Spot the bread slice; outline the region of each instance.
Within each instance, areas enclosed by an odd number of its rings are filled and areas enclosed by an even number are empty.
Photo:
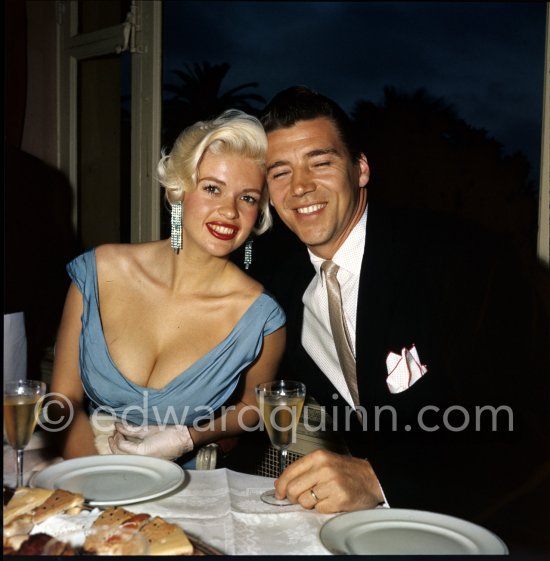
[[[135,513],[129,511],[121,507],[110,507],[101,513],[98,517],[94,522],[92,526],[95,527],[104,526],[106,527],[111,526],[114,528],[124,523],[130,519],[135,516]]]
[[[20,487],[16,491],[4,509],[3,518],[3,525],[5,526],[11,523],[13,520],[21,515],[30,514],[55,492],[49,489],[36,488]]]
[[[148,555],[189,555],[193,554],[193,546],[185,533],[179,526],[167,522],[159,517],[155,517],[143,526],[139,531],[147,540],[149,544]]]
[[[84,550],[88,552],[103,552],[106,540],[117,531],[117,529],[134,518],[135,514],[121,507],[110,507],[101,513],[92,525],[92,528],[101,528],[100,534],[92,533],[87,536],[84,545]]]
[[[149,514],[143,513],[139,513],[141,514],[136,514],[126,521],[119,526],[125,531],[137,531],[141,529],[141,527],[147,523],[151,517]]]
[[[32,529],[34,525],[32,515],[25,514],[20,516],[19,516],[10,522],[10,523],[3,526],[3,535],[4,539],[12,537],[16,535],[29,534]]]
[[[39,506],[34,510],[33,517],[33,522],[37,524],[54,515],[82,506],[85,500],[83,495],[60,489],[57,489]]]
[[[90,532],[86,538],[83,550],[87,553],[91,553],[101,555],[139,555],[147,553],[143,549],[145,541],[141,542],[138,535],[138,530],[150,519],[150,515],[145,513],[141,514],[135,514],[122,508],[114,508],[108,513],[106,517],[101,518],[101,514],[91,527],[97,532]]]
[[[4,548],[8,547],[17,550],[21,542],[27,537],[34,526],[31,515],[23,515],[19,516],[3,527],[3,544]]]

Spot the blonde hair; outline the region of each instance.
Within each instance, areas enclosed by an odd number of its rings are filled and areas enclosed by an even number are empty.
[[[198,168],[206,152],[217,154],[236,154],[254,160],[264,171],[267,147],[267,137],[259,120],[239,110],[232,109],[224,112],[217,118],[207,121],[200,121],[185,129],[177,138],[170,153],[163,152],[157,167],[157,175],[161,184],[166,190],[166,197],[169,203],[180,200],[185,192],[194,191],[197,187],[197,178]],[[269,195],[264,181],[259,206],[259,216],[253,232],[259,236],[272,226],[272,218],[269,208]]]

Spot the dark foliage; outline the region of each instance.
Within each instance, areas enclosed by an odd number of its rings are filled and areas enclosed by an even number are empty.
[[[191,65],[185,65],[184,70],[173,70],[172,72],[179,80],[178,85],[164,84],[164,91],[173,95],[163,102],[163,133],[162,144],[167,147],[171,146],[178,135],[184,128],[200,120],[210,119],[231,108],[240,109],[251,114],[255,114],[259,111],[252,102],[261,104],[265,103],[265,99],[259,94],[242,91],[251,88],[259,87],[257,82],[251,82],[237,86],[222,93],[222,83],[231,67],[228,63],[212,64],[205,62]]]
[[[444,211],[478,223],[509,238],[525,251],[533,254],[536,246],[537,200],[534,186],[529,180],[529,161],[520,151],[510,156],[504,154],[503,145],[488,135],[487,131],[468,125],[443,99],[435,99],[421,89],[409,95],[389,87],[384,89],[384,102],[379,105],[366,101],[357,102],[353,117],[359,129],[372,172],[369,195],[377,196],[392,205]]]

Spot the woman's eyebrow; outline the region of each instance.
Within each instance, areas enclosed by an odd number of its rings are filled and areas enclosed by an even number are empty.
[[[207,181],[212,181],[220,184],[221,185],[225,185],[225,182],[213,176],[206,176],[204,177],[200,177],[198,178],[198,182]]]

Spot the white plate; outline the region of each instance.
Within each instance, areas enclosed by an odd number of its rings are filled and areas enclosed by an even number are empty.
[[[330,552],[338,554],[411,555],[440,554],[508,554],[508,549],[500,538],[482,527],[458,518],[435,513],[416,510],[379,508],[379,509],[351,512],[336,516],[325,523],[320,531],[321,542]]]
[[[50,466],[33,476],[30,486],[54,489],[62,489],[82,494],[91,506],[103,506],[129,504],[153,499],[166,494],[182,485],[186,477],[184,470],[173,462],[152,457],[135,455],[99,455],[72,459]]]

